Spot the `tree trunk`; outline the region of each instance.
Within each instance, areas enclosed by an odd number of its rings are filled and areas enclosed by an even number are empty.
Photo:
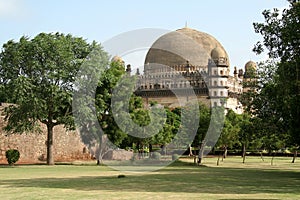
[[[200,145],[198,157],[198,165],[201,165],[203,157],[204,152],[205,142],[203,141]]]
[[[192,149],[191,145],[188,145],[188,148],[189,156],[193,156]]]
[[[140,142],[137,143],[138,159],[141,159],[140,144]]]
[[[54,165],[53,150],[53,126],[51,125],[47,125],[47,165]]]
[[[107,135],[98,134],[100,135],[99,138],[99,142],[98,147],[96,151],[97,165],[102,165],[103,161],[103,157],[104,157],[107,152],[108,154],[109,148],[107,145],[107,139],[108,141]]]
[[[260,150],[260,156],[263,162],[264,162],[264,159],[263,154]]]
[[[217,167],[219,165],[219,161],[221,156],[221,151],[218,156],[217,163]]]
[[[104,150],[99,147],[99,149],[96,155],[98,156],[96,156],[97,160],[97,165],[101,165],[103,161],[103,157],[105,153],[103,152]]]
[[[297,150],[294,150],[293,158],[292,163],[296,163],[295,162],[297,155]]]
[[[223,158],[224,160],[227,156],[228,150],[226,144],[224,147],[224,151],[222,159],[223,162]]]
[[[274,157],[275,157],[275,153],[273,153],[272,156],[271,161],[271,165],[273,165]]]
[[[152,154],[153,148],[151,143],[149,143],[149,158],[152,158]]]
[[[102,165],[103,161],[103,152],[100,152],[97,160],[97,165]]]
[[[244,144],[243,143],[242,152],[243,163],[245,163],[246,153],[246,145]]]

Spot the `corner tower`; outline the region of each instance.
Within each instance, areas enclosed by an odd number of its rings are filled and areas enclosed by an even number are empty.
[[[211,59],[209,59],[208,66],[208,79],[209,94],[211,101],[211,105],[212,107],[219,106],[225,106],[226,100],[228,96],[228,91],[227,82],[229,74],[229,61],[226,52],[222,49],[219,47],[215,47],[211,52]]]
[[[256,63],[252,61],[248,61],[245,65],[245,72],[243,78],[244,85],[243,90],[243,92],[248,92],[248,91],[253,89],[253,83],[254,85],[256,81],[257,71],[257,67]]]

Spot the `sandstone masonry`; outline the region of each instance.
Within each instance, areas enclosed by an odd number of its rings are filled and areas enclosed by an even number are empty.
[[[20,158],[18,163],[37,163],[46,160],[46,149],[47,149],[46,145],[47,131],[46,126],[41,125],[42,127],[42,133],[33,133],[13,134],[9,134],[2,129],[5,125],[4,117],[2,112],[3,106],[0,106],[0,163],[7,163],[5,153],[9,149],[15,149],[19,150],[20,154]],[[54,129],[54,160],[57,162],[61,161],[63,162],[77,160],[87,160],[91,159],[91,157],[87,150],[86,146],[82,142],[79,134],[75,131],[68,131],[62,126],[55,126]]]

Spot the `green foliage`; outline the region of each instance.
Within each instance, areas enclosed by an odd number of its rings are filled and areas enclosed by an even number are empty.
[[[165,108],[165,111],[167,116],[166,121],[162,130],[158,133],[153,136],[151,140],[153,144],[159,144],[164,145],[170,143],[177,133],[181,122],[180,121],[180,114],[178,115],[179,114],[174,111],[177,109],[171,110],[169,108]]]
[[[86,58],[93,49],[98,48],[100,52],[103,52],[100,46],[96,43],[89,44],[83,39],[79,37],[74,37],[70,34],[66,35],[59,33],[41,33],[32,39],[22,36],[18,42],[11,40],[4,44],[0,56],[0,79],[2,83],[2,87],[1,92],[5,91],[7,101],[14,104],[9,107],[5,110],[7,125],[5,129],[10,132],[19,132],[40,131],[39,127],[39,123],[45,124],[48,130],[47,147],[47,162],[53,164],[52,152],[53,136],[53,127],[61,124],[70,129],[74,129],[74,123],[72,107],[72,98],[74,90],[74,80],[81,66]],[[107,58],[107,54],[103,53],[103,63]]]
[[[0,104],[2,102],[6,102],[7,101],[6,98],[6,94],[4,90],[4,86],[1,82],[0,80]]]
[[[202,134],[206,134],[200,131],[203,126],[201,126],[202,121],[201,122],[202,113],[203,110],[201,105],[190,103],[192,104],[188,104],[183,107],[172,110],[172,115],[174,123],[174,131],[176,131],[174,134],[174,139],[173,144],[177,145],[180,148],[185,147],[190,144],[192,143],[198,146],[197,144],[199,140],[199,137],[201,141]],[[203,108],[205,108],[204,110],[206,109],[205,105]],[[208,127],[208,125],[205,126]]]
[[[253,23],[255,31],[263,36],[263,42],[257,42],[254,49],[255,53],[260,53],[264,51],[264,46],[268,51],[268,55],[272,58],[278,58],[281,60],[295,60],[299,54],[300,41],[298,40],[299,36],[299,30],[300,2],[293,4],[291,4],[289,8],[283,10],[282,15],[280,15],[279,10],[275,8],[273,11],[269,10],[266,10],[262,13],[265,19],[265,23]]]
[[[14,106],[6,111],[8,123],[6,130],[14,132],[22,132],[31,130],[37,127],[38,121],[48,125],[53,125],[64,124],[69,128],[73,128],[73,124],[71,112],[71,106],[73,86],[72,84],[81,64],[92,48],[84,39],[58,33],[52,34],[41,33],[32,39],[23,36],[18,42],[10,41],[3,45],[3,49],[0,55],[1,69],[0,79],[2,79],[4,83],[6,93],[9,94],[8,101],[16,104],[19,106]]]
[[[211,120],[211,113],[212,115],[210,108],[203,104],[199,104],[199,113],[197,114],[201,115],[199,117],[199,125],[196,136],[195,137],[192,143],[192,146],[197,147],[202,143],[204,139],[207,134],[208,130]]]
[[[97,88],[96,93],[96,101],[97,117],[99,121],[100,125],[104,132],[104,133],[108,135],[109,140],[119,147],[122,142],[127,136],[117,125],[113,117],[111,109],[111,104],[112,92],[114,88],[125,73],[125,67],[123,63],[119,62],[111,62],[108,68],[106,68],[102,74],[101,79]]]
[[[241,131],[241,126],[243,122],[243,120],[242,115],[239,115],[234,112],[235,111],[229,110],[226,116],[223,129],[219,139],[218,142],[217,146],[222,147],[227,146],[225,147],[232,148],[240,145],[239,135]]]
[[[7,153],[5,153],[8,164],[11,165],[15,164],[19,159],[20,158],[20,154],[18,150],[14,149],[10,149],[5,152]]]
[[[300,18],[300,4],[297,0],[291,3],[289,8],[284,10],[280,16],[278,9],[270,10],[265,10],[263,14],[265,18],[265,23],[254,23],[254,27],[255,31],[263,36],[263,41],[257,43],[254,49],[255,53],[261,53],[264,49],[267,49],[269,57],[278,61],[277,63],[271,63],[271,67],[273,68],[275,73],[270,76],[261,75],[259,78],[263,80],[268,80],[259,85],[261,92],[252,97],[254,100],[252,104],[254,109],[250,109],[264,122],[265,127],[277,127],[281,133],[289,133],[289,142],[293,145],[300,145],[299,127],[300,121],[300,102],[299,98],[300,92],[300,81],[299,77],[300,65],[300,28],[299,24]],[[270,63],[266,63],[261,66],[262,70],[270,68]]]

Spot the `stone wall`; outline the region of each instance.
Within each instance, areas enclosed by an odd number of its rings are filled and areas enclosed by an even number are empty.
[[[42,126],[42,133],[33,133],[13,134],[9,134],[2,129],[5,125],[4,117],[1,113],[1,106],[0,108],[0,163],[7,163],[5,155],[6,150],[11,149],[18,149],[20,153],[20,158],[18,163],[37,163],[46,160],[46,145],[47,131],[46,126]],[[85,146],[82,142],[79,134],[75,131],[66,131],[63,126],[56,126],[54,129],[54,160],[59,161],[86,160],[90,160],[91,158],[90,154],[87,151]]]

